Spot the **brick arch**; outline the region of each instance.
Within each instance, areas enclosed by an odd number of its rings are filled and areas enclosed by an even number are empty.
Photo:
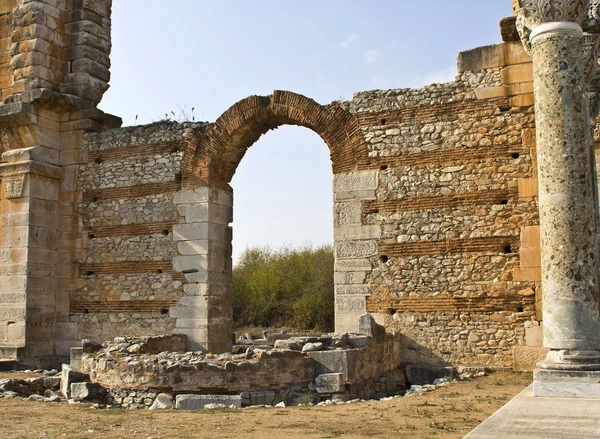
[[[265,133],[282,125],[296,125],[308,128],[318,134],[328,146],[334,174],[351,172],[356,169],[358,163],[367,157],[366,143],[355,117],[335,102],[324,107],[313,100],[301,95],[286,91],[275,91],[271,96],[251,96],[240,101],[228,109],[216,122],[200,128],[193,133],[182,166],[184,187],[201,185],[227,189],[238,166],[248,149]]]

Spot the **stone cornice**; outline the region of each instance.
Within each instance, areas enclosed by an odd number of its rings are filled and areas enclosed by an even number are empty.
[[[10,163],[0,163],[0,178],[30,173],[54,179],[60,179],[62,171],[60,167],[31,160],[27,161]]]

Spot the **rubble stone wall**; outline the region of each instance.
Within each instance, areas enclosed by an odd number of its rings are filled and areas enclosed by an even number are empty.
[[[172,262],[177,253],[177,245],[173,238],[173,227],[180,220],[174,202],[176,192],[181,188],[181,162],[186,136],[193,127],[169,123],[159,123],[148,126],[126,128],[85,135],[82,145],[87,154],[87,162],[80,170],[78,184],[82,192],[82,199],[78,207],[80,222],[78,234],[78,255],[80,287],[70,294],[71,321],[77,322],[80,338],[104,339],[121,335],[158,335],[172,332],[176,322],[169,314],[170,307],[177,303],[183,294],[183,277],[174,271]]]

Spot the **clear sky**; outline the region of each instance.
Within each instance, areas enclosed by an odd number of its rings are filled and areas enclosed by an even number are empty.
[[[181,107],[189,114],[193,106],[196,120],[215,121],[229,106],[250,95],[270,95],[274,89],[287,90],[306,95],[322,104],[350,99],[355,91],[412,87],[452,80],[456,72],[456,57],[459,51],[500,42],[499,19],[512,14],[509,0],[344,0],[116,0],[113,4],[113,41],[111,86],[99,107],[105,111],[123,117],[124,125],[143,124],[159,120],[172,111],[179,115]],[[234,178],[234,262],[247,246],[321,244],[332,243],[332,173],[326,145],[316,134],[305,128],[285,126],[263,136],[247,153]]]

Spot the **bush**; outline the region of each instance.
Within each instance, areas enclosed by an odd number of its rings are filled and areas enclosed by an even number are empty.
[[[245,250],[233,271],[233,310],[235,322],[241,326],[279,327],[288,326],[298,329],[316,329],[326,331],[333,331],[334,315],[334,258],[332,246],[314,247],[309,246],[298,249],[291,249],[286,247],[276,250],[267,247],[261,248],[252,248]]]

